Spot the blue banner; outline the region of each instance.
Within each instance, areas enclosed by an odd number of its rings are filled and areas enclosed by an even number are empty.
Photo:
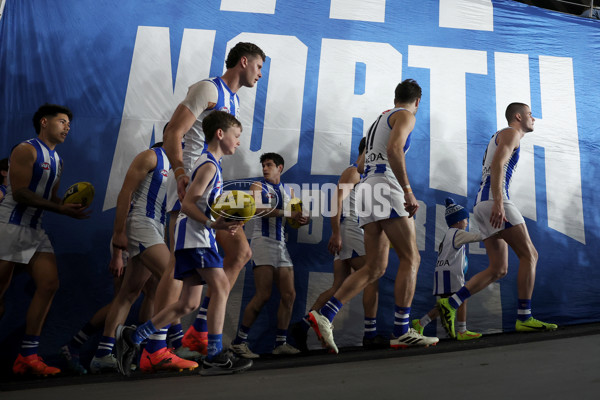
[[[536,130],[525,137],[511,195],[524,216],[539,257],[532,307],[535,317],[562,325],[600,321],[600,270],[594,267],[599,241],[600,210],[594,204],[600,199],[598,159],[600,155],[594,136],[600,127],[596,102],[600,88],[600,25],[597,21],[557,13],[506,0],[359,0],[299,1],[253,0],[169,1],[7,0],[0,24],[0,158],[7,157],[12,146],[35,135],[30,119],[37,108],[46,101],[71,107],[74,117],[68,138],[57,150],[65,160],[61,192],[74,182],[91,181],[96,189],[92,218],[81,222],[47,212],[44,223],[55,247],[61,282],[43,333],[42,353],[62,345],[97,309],[112,299],[112,283],[108,272],[109,248],[116,198],[128,166],[135,155],[161,139],[163,127],[193,82],[223,73],[227,51],[239,41],[255,42],[267,55],[262,78],[254,89],[242,88],[239,93],[244,131],[239,152],[223,162],[226,179],[249,179],[262,176],[258,158],[263,152],[276,151],[287,161],[282,181],[299,185],[305,195],[313,198],[312,224],[290,232],[288,246],[294,263],[297,295],[292,321],[299,319],[321,291],[332,283],[332,258],[326,250],[331,227],[318,204],[328,204],[326,184],[334,184],[345,167],[356,159],[358,142],[381,111],[393,107],[393,88],[404,78],[415,78],[424,90],[407,162],[411,185],[421,205],[416,218],[418,245],[422,256],[412,314],[415,319],[433,307],[432,284],[438,245],[446,228],[443,216],[445,197],[450,196],[471,210],[481,176],[481,160],[491,134],[505,126],[504,109],[514,101],[531,104]],[[513,330],[517,307],[517,259],[511,252],[508,275],[470,300],[469,328],[487,333]],[[26,274],[17,274],[7,294],[0,343],[22,325],[29,300]],[[362,304],[355,298],[336,321],[336,338],[341,346],[360,343],[362,336]],[[254,292],[252,270],[243,271],[229,301],[225,334],[231,339],[244,307]],[[271,299],[250,333],[251,345],[256,352],[269,352],[275,333],[277,298]],[[379,330],[390,332],[393,321],[393,284],[398,262],[392,252],[388,271],[380,283]],[[482,243],[469,245],[469,276],[487,267],[488,260]]]

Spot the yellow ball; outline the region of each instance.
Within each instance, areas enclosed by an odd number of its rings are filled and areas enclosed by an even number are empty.
[[[300,211],[302,211],[302,202],[300,198],[292,198],[289,202],[286,207],[287,210],[291,212]],[[288,217],[287,219],[286,217],[287,223],[291,228],[297,229],[301,226],[299,222],[294,219],[290,217]]]
[[[80,204],[83,206],[88,206],[92,203],[94,196],[95,191],[93,185],[88,182],[78,182],[69,187],[65,193],[63,197],[63,204]]]
[[[240,190],[233,190],[224,192],[216,198],[211,208],[211,215],[216,219],[220,216],[227,220],[241,221],[245,222],[254,216],[256,209],[254,198],[249,194]]]

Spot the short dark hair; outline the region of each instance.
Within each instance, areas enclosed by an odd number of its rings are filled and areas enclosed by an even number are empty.
[[[525,107],[528,107],[528,105],[524,103],[515,102],[508,105],[505,112],[505,117],[508,123],[511,123],[515,116],[523,111]]]
[[[358,150],[360,156],[363,152],[366,146],[366,137],[363,137],[360,142],[359,145]]]
[[[160,142],[156,142],[153,146],[152,144],[151,149],[154,148],[162,147],[163,146],[163,142],[162,141],[158,141]]]
[[[226,68],[229,69],[235,67],[243,56],[248,56],[261,57],[265,62],[266,56],[262,49],[256,45],[252,43],[246,42],[239,42],[231,49],[227,57],[226,62]]]
[[[39,134],[41,129],[41,119],[48,116],[55,116],[60,113],[66,114],[71,122],[73,119],[73,115],[70,109],[64,106],[46,103],[37,110],[33,117],[33,124],[37,134]]]
[[[260,162],[261,164],[267,160],[270,160],[274,162],[276,166],[284,166],[284,160],[282,156],[278,154],[273,152],[268,152],[270,153],[265,153],[260,156]]]
[[[411,103],[416,100],[421,98],[422,94],[421,88],[415,80],[411,79],[407,79],[398,84],[395,90],[395,101],[398,103]]]
[[[8,165],[8,158],[5,158],[0,160],[0,171],[8,171],[9,166]]]
[[[225,131],[231,127],[236,126],[242,128],[242,123],[232,115],[224,111],[215,110],[207,115],[202,121],[202,127],[205,137],[205,142],[208,143],[214,138],[215,134],[218,129]]]

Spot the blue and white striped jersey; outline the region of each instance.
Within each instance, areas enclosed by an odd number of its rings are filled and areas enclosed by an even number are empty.
[[[216,104],[213,108],[205,110],[200,114],[188,132],[184,135],[183,142],[183,153],[182,157],[184,168],[189,172],[197,159],[203,152],[205,141],[205,136],[202,127],[202,120],[211,112],[215,110],[224,111],[229,113],[234,116],[239,118],[239,98],[237,94],[232,92],[220,77],[215,77],[204,80],[212,83],[216,86],[218,93],[218,99]]]
[[[246,232],[249,232],[248,237],[252,239],[260,237],[267,237],[279,241],[285,241],[285,217],[264,217],[251,219],[247,224]],[[275,184],[270,183],[265,178],[260,181],[262,187],[261,192],[263,205],[268,205],[272,208],[285,210],[291,198],[291,191],[289,187],[283,183]]]
[[[382,113],[370,128],[367,135],[365,152],[365,169],[364,173],[365,177],[370,175],[379,173],[387,175],[391,179],[396,180],[395,176],[390,166],[387,153],[387,146],[389,141],[392,128],[389,122],[389,118],[395,113],[401,110],[406,110],[403,108],[393,108]],[[412,132],[408,136],[403,150],[405,154],[410,148]]]
[[[212,248],[217,252],[217,246],[215,238],[215,231],[212,229],[207,229],[204,224],[189,217],[181,211],[177,220],[177,224],[175,230],[175,250],[195,248]],[[206,163],[213,163],[216,167],[216,172],[202,195],[195,205],[211,220],[210,206],[222,192],[223,181],[220,161],[216,160],[210,152],[206,151],[195,162],[190,182],[190,185],[194,179],[199,168]]]
[[[62,173],[63,163],[57,152],[54,150],[49,149],[47,145],[37,138],[33,138],[23,142],[32,145],[36,151],[36,159],[33,166],[32,174],[28,189],[47,200],[51,200],[52,194],[54,187],[58,182]],[[0,204],[0,222],[10,223],[15,225],[26,226],[36,229],[41,227],[43,211],[41,208],[32,207],[17,203],[12,196],[12,191],[9,178],[7,188],[7,192],[4,199]]]
[[[504,128],[493,135],[488,145],[485,153],[483,159],[482,177],[479,190],[476,199],[475,204],[476,204],[482,201],[493,200],[493,197],[491,187],[491,166],[494,155],[498,145],[498,134],[508,128]],[[509,187],[519,159],[520,151],[520,147],[517,147],[512,153],[507,162],[503,165],[502,180],[502,197],[506,200],[510,199],[509,194]]]
[[[156,153],[157,161],[156,167],[151,171],[147,175],[138,188],[132,195],[132,205],[130,209],[129,216],[134,217],[148,217],[164,225],[166,217],[166,201],[167,185],[169,169],[171,168],[170,163],[163,148],[159,147],[151,149]]]

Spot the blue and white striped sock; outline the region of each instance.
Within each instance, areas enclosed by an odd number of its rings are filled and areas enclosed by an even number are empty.
[[[208,296],[205,296],[202,302],[200,307],[196,318],[193,325],[195,330],[199,332],[207,332],[208,328],[207,327],[207,310],[209,305],[210,299]]]
[[[100,328],[95,327],[88,322],[77,334],[73,336],[68,345],[72,353],[74,349],[77,353],[81,346],[88,341],[90,337],[99,332]]]
[[[248,341],[248,336],[250,328],[243,325],[240,325],[237,335],[233,342],[233,344],[240,344]]]
[[[458,309],[462,303],[470,297],[471,297],[471,294],[468,289],[464,286],[461,289],[449,298],[449,303],[453,308]]]
[[[364,337],[370,339],[374,338],[376,336],[377,332],[377,327],[376,318],[371,318],[365,317],[364,320]]]
[[[169,342],[171,347],[175,349],[176,349],[182,346],[182,340],[184,335],[181,324],[180,323],[175,325],[171,325],[168,329],[167,338],[167,342]]]
[[[287,342],[287,329],[277,329],[276,334],[276,341],[275,346],[277,347],[283,345]]]
[[[21,343],[20,354],[24,357],[39,353],[38,352],[40,336],[34,335],[24,335]]]
[[[104,357],[112,353],[115,343],[115,338],[106,336],[102,336],[98,345],[97,352],[96,350],[95,357],[100,358]]]
[[[531,299],[519,299],[518,302],[518,319],[522,321],[524,321],[532,317],[531,310]]]
[[[395,314],[394,323],[393,334],[396,338],[401,336],[407,333],[409,328],[409,324],[411,307],[402,307],[395,305]]]
[[[168,331],[168,326],[161,329],[157,332],[149,336],[145,349],[149,353],[153,353],[163,348],[168,347],[166,342]]]
[[[343,306],[341,302],[334,297],[330,297],[332,298],[319,310],[320,314],[321,314],[327,318],[331,323],[335,317],[342,307]]]

